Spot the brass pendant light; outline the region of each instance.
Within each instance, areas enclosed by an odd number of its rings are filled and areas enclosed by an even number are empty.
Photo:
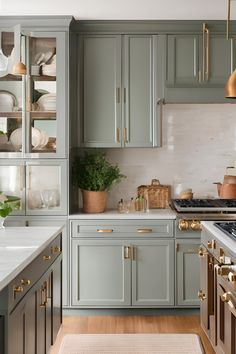
[[[236,68],[232,73],[227,81],[225,89],[225,97],[227,98],[236,99]],[[227,40],[230,39],[229,35],[230,31],[230,14],[231,4],[231,0],[228,0],[228,8],[227,27],[227,31],[226,36]]]

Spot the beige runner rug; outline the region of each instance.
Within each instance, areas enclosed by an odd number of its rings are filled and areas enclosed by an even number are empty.
[[[59,354],[138,354],[203,354],[204,352],[199,336],[195,334],[69,334],[64,336],[60,349]]]

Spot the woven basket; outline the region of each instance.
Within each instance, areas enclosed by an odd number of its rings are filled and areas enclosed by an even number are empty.
[[[147,196],[148,198],[149,204],[149,208],[154,209],[163,209],[168,208],[170,199],[171,197],[171,186],[169,185],[161,185],[158,179],[153,179],[151,183],[151,185],[142,185],[138,187],[138,194],[140,195]]]
[[[83,204],[83,212],[88,213],[101,213],[105,211],[106,210],[107,198],[107,192],[105,191],[93,191],[81,190],[82,194]]]

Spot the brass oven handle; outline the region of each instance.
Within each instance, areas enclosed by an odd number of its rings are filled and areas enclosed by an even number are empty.
[[[141,233],[151,233],[154,231],[150,228],[141,228],[136,230],[138,231],[136,232]]]
[[[199,290],[198,293],[198,298],[201,300],[199,301],[204,301],[206,298],[206,294],[201,290]]]
[[[221,276],[228,276],[228,275],[230,271],[230,266],[222,265],[224,266],[217,267],[217,274]]]
[[[113,229],[97,229],[96,232],[101,233],[112,233],[113,231]]]

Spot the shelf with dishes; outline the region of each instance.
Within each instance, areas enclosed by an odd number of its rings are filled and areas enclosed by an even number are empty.
[[[56,111],[32,111],[30,112],[31,114],[31,119],[34,120],[34,119],[41,120],[54,120],[56,119],[56,115],[57,115]]]
[[[0,81],[22,81],[22,76],[18,75],[8,74],[7,75],[0,77]]]
[[[40,75],[31,75],[31,79],[34,81],[56,81],[56,76]]]
[[[8,112],[10,111],[6,112],[6,111],[4,112],[0,111],[0,118],[6,118],[21,119],[22,117],[22,111],[12,111]]]

